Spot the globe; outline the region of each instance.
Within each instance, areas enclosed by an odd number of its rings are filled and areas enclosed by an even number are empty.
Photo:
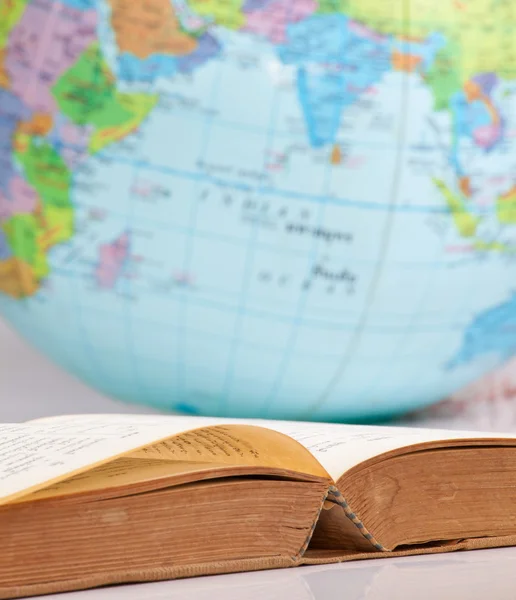
[[[126,402],[190,414],[343,421],[378,421],[429,406],[496,367],[516,353],[515,257],[516,252],[516,8],[509,2],[442,0],[437,11],[428,0],[145,0],[14,0],[0,4],[0,313],[23,336],[55,362],[101,392]]]

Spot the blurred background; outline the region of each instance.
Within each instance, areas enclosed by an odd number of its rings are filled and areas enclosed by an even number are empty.
[[[40,417],[66,413],[127,412],[151,412],[144,407],[137,407],[117,402],[99,394],[53,364],[40,353],[32,348],[8,327],[0,317],[0,422],[17,422]]]

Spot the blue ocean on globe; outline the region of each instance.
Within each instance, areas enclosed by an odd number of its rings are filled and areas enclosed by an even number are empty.
[[[112,0],[15,0],[0,7],[0,314],[24,337],[56,363],[102,393],[125,402],[189,414],[359,422],[386,420],[435,403],[516,355],[516,56],[514,38],[516,27],[504,12],[507,3],[443,1],[438,14],[429,3],[357,0],[149,0],[143,3]]]

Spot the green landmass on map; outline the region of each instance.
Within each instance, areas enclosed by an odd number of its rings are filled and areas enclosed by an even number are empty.
[[[62,208],[71,207],[70,193],[71,179],[71,172],[61,156],[50,144],[41,140],[31,137],[24,151],[15,152],[15,157],[22,166],[26,179],[36,191],[45,207],[51,207]]]
[[[94,43],[86,50],[72,67],[65,72],[52,88],[52,92],[62,113],[78,125],[88,125],[93,127],[89,148],[92,153],[97,152],[109,144],[124,137],[136,129],[156,104],[158,99],[156,94],[136,93],[120,93],[117,89],[114,75],[105,61],[98,43]]]

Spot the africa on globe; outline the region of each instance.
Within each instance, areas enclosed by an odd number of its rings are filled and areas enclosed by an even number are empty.
[[[0,314],[26,339],[62,367],[105,394],[126,402],[192,414],[315,420],[375,421],[433,404],[516,354],[516,4],[481,0],[425,0],[65,0],[14,0],[0,3]]]

